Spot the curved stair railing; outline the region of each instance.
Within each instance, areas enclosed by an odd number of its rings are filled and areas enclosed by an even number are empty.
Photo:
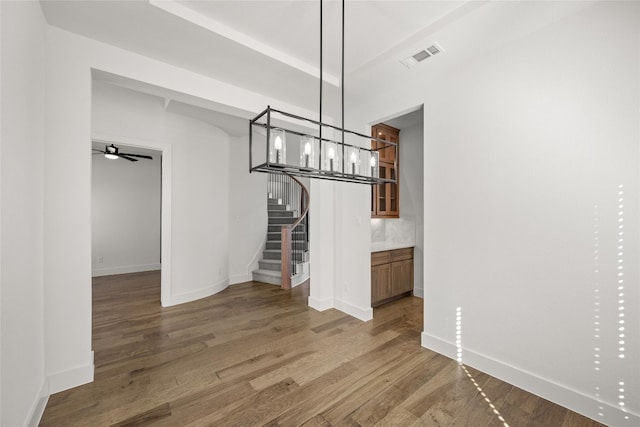
[[[309,253],[309,207],[310,195],[304,183],[283,171],[279,173],[270,173],[267,183],[267,236],[262,255],[262,259],[258,261],[258,268],[252,272],[253,280],[280,286],[284,289],[289,289],[302,283],[308,279],[310,270]]]
[[[283,224],[281,228],[281,267],[282,289],[289,290],[292,286],[292,277],[298,274],[302,274],[302,269],[308,257],[309,227],[308,215],[310,198],[308,190],[300,180],[290,174],[282,173],[292,181],[289,182],[297,184],[296,188],[292,185],[288,185],[288,191],[293,192],[288,199],[299,201],[299,217],[291,224]]]

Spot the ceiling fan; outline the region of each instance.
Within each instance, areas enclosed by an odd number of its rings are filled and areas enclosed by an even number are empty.
[[[119,158],[123,158],[130,161],[135,162],[139,160],[136,158],[152,159],[152,156],[146,155],[137,154],[129,153],[123,153],[119,152],[119,148],[112,144],[110,145],[106,145],[104,151],[93,148],[94,154],[103,154],[108,159],[114,160]]]

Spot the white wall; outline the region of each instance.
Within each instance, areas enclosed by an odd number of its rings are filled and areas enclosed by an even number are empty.
[[[640,422],[639,239],[639,153],[640,61],[638,4],[607,3],[603,2],[461,66],[430,75],[424,81],[391,90],[363,102],[363,114],[373,120],[424,103],[425,177],[425,310],[423,345],[456,357],[456,308],[462,308],[462,361],[609,425],[636,425]],[[624,346],[618,344],[621,326],[625,327]],[[624,347],[624,360],[618,356]],[[618,391],[622,380],[624,393]]]
[[[415,224],[414,269],[414,295],[422,297],[424,292],[423,262],[424,258],[424,179],[423,164],[424,142],[423,125],[420,123],[401,129],[400,137],[400,218],[411,221]]]
[[[151,155],[153,159],[142,159],[136,162],[131,162],[124,159],[110,160],[101,155],[93,155],[92,159],[92,276],[98,276],[154,270],[160,269],[161,168],[161,151],[135,149],[125,146],[119,146],[120,151]],[[99,149],[105,149],[102,144]]]
[[[249,173],[249,165],[248,158],[249,144],[248,137],[231,137],[230,142],[230,164],[229,221],[229,278],[231,283],[239,283],[252,280],[251,272],[258,268],[257,262],[261,257],[266,238],[267,222],[267,174],[261,173]]]
[[[373,314],[370,304],[370,190],[368,185],[340,183],[320,180],[311,180],[310,185],[311,202],[310,207],[310,262],[311,281],[309,306],[320,311],[334,307],[363,321],[371,320]]]
[[[359,184],[333,183],[334,187],[335,213],[334,224],[334,245],[332,249],[335,265],[334,290],[335,307],[363,321],[370,320],[373,316],[373,311],[371,307],[370,232],[370,186]],[[323,268],[325,264],[321,263],[316,267]],[[362,241],[367,241],[363,246]],[[312,265],[316,262],[313,258]]]
[[[22,426],[39,417],[46,401],[40,399],[47,391],[44,363],[43,284],[43,177],[45,77],[44,73],[45,41],[44,20],[38,2],[8,2],[4,1],[0,3],[1,17],[1,86],[2,90],[1,157],[1,259],[1,387],[0,424],[4,426]]]
[[[370,298],[370,251],[371,247],[370,234],[370,186],[361,184],[336,183],[331,181],[311,180],[310,227],[310,284],[309,305],[318,310],[335,308],[364,321],[370,320],[373,315]],[[369,144],[369,139],[352,138],[351,143],[365,145]],[[329,133],[326,137],[339,140],[340,136],[337,132],[333,134]],[[346,122],[346,129],[356,129]]]
[[[228,207],[229,187],[229,136],[219,129],[202,121],[165,111],[163,99],[105,83],[94,82],[92,106],[92,131],[98,135],[114,135],[128,139],[153,141],[158,145],[170,145],[172,154],[172,182],[171,228],[172,234],[171,261],[171,294],[162,298],[170,304],[177,303],[212,294],[223,289],[229,284],[228,267],[229,259],[228,236],[229,211]],[[159,182],[159,172],[156,167],[155,177],[148,177],[155,183]],[[148,233],[158,229],[159,223],[156,219]],[[138,166],[142,161],[122,167]],[[160,202],[158,196],[153,201]]]
[[[309,217],[310,226],[309,230],[310,266],[310,293],[308,301],[309,306],[317,310],[322,311],[334,307],[335,265],[335,256],[334,252],[335,242],[335,227],[334,223],[335,209],[334,193],[336,184],[328,181],[312,180],[310,184],[310,190],[313,195],[310,200]]]

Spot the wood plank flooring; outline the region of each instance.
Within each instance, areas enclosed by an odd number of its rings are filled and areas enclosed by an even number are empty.
[[[405,298],[375,309],[374,320],[364,323],[335,310],[318,312],[307,307],[308,283],[287,293],[272,285],[250,282],[233,286],[213,297],[169,308],[160,307],[159,271],[97,278],[93,282],[93,346],[95,353],[95,382],[51,395],[40,425],[45,426],[453,426],[596,426],[600,424],[471,368],[461,366],[452,360],[421,347],[422,300],[414,297]]]

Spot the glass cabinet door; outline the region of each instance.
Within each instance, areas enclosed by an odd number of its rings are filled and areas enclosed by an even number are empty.
[[[372,140],[371,145],[372,149],[378,149],[379,157],[379,177],[383,179],[395,179],[396,183],[388,183],[373,185],[371,192],[372,196],[371,209],[372,217],[377,218],[399,218],[399,187],[397,181],[397,169],[399,160],[396,156],[399,151],[399,130],[384,124],[378,124],[371,127],[372,137],[385,141],[389,141],[398,144],[395,149],[382,149],[386,145],[382,142]]]
[[[398,217],[399,211],[398,184],[396,183],[385,183],[372,186],[372,217]],[[380,178],[396,179],[396,171],[392,164],[380,164],[379,169]]]

